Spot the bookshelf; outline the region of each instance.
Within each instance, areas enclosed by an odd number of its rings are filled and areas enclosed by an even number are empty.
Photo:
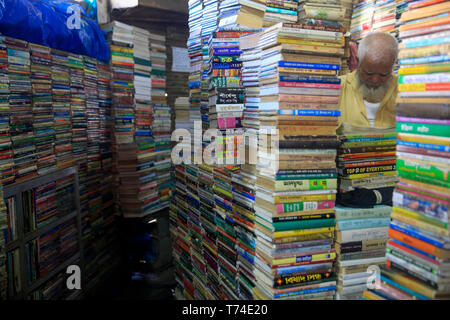
[[[33,293],[55,277],[64,273],[68,265],[77,264],[81,269],[81,290],[75,290],[68,295],[67,299],[76,299],[80,297],[85,286],[84,279],[84,261],[83,248],[81,239],[82,235],[79,192],[78,171],[76,167],[67,167],[69,168],[58,169],[50,173],[19,183],[4,187],[4,200],[14,198],[14,213],[15,233],[12,240],[5,245],[7,255],[18,249],[16,265],[20,267],[14,270],[14,277],[9,279],[8,290],[9,299],[21,300],[29,298]],[[67,190],[72,191],[64,197],[64,192],[55,191],[57,215],[51,221],[42,225],[38,221],[34,230],[26,231],[26,198],[26,192],[55,182],[55,190],[63,187],[56,182],[67,177],[71,177]],[[32,264],[31,259],[32,249],[29,257],[27,257],[27,244],[48,234],[52,235],[58,233],[57,244],[62,246],[57,249],[58,258],[64,257],[63,261],[59,261],[44,274],[30,278],[30,273],[34,272],[31,267],[38,267]],[[77,245],[75,250],[67,256],[63,256],[64,249],[61,244],[63,235],[59,234],[60,228],[73,220],[76,227],[76,234],[72,232],[72,237],[76,238]],[[61,201],[69,207],[70,212],[65,212],[67,208],[62,208]],[[39,197],[33,192],[34,204]],[[67,196],[72,199],[72,206],[67,202]],[[35,210],[31,213],[37,215],[36,207],[31,207]],[[45,246],[41,244],[40,249]],[[56,229],[56,233],[51,232]]]

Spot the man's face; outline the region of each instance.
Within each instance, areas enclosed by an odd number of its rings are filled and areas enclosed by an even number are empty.
[[[375,103],[381,101],[384,97],[387,92],[388,88],[388,82],[392,76],[392,59],[387,59],[381,63],[376,63],[371,59],[369,54],[366,55],[359,65],[357,71],[357,77],[360,89],[363,96],[364,100]]]
[[[387,59],[381,63],[376,63],[370,58],[370,54],[366,54],[360,64],[358,68],[361,82],[371,89],[376,89],[387,82],[390,78],[392,74],[392,69],[393,65],[391,59]]]

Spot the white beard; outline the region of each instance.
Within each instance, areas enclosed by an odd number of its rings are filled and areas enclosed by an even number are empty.
[[[385,96],[388,90],[388,84],[390,79],[388,79],[385,83],[381,85],[377,88],[370,88],[365,85],[361,80],[359,72],[357,70],[356,74],[358,82],[358,85],[361,92],[364,100],[375,103],[381,102],[382,100]]]

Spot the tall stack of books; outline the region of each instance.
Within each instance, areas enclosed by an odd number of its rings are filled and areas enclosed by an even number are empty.
[[[382,32],[391,33],[394,37],[396,34],[396,1],[394,0],[377,0],[374,7],[374,11],[372,23],[372,31],[377,32]]]
[[[7,296],[8,282],[8,275],[6,263],[7,259],[6,258],[7,256],[5,248],[5,245],[7,237],[6,232],[7,234],[7,228],[8,224],[7,219],[8,219],[7,214],[7,208],[6,208],[3,196],[3,186],[4,185],[0,184],[0,195],[1,199],[0,204],[0,299],[5,300]]]
[[[180,300],[187,299],[194,299],[193,279],[192,268],[193,268],[190,247],[191,243],[189,235],[189,230],[188,225],[189,217],[187,212],[188,206],[186,195],[187,194],[186,173],[185,164],[176,164],[174,172],[175,180],[174,201],[171,206],[170,215],[172,222],[171,228],[172,238],[172,244],[175,269],[175,274],[174,274],[176,283],[175,292],[175,297]]]
[[[375,0],[357,0],[354,4],[351,23],[350,30],[352,40],[358,42],[365,37],[366,34],[371,31],[372,25],[372,21],[375,8]]]
[[[149,46],[152,66],[151,75],[152,82],[151,91],[153,107],[153,121],[151,131],[153,136],[155,147],[155,160],[156,180],[158,184],[159,200],[158,207],[154,210],[159,210],[169,206],[170,176],[169,167],[170,169],[170,144],[171,139],[170,135],[171,127],[171,108],[167,104],[166,81],[166,61],[167,57],[166,48],[166,40],[165,35],[158,34],[151,32],[149,37],[150,41]]]
[[[150,33],[144,29],[133,27],[133,40],[134,70],[135,103],[135,121],[136,129],[135,134],[137,139],[141,137],[147,137],[151,136],[152,114],[152,109],[151,100],[152,102],[151,92],[152,88],[151,71],[152,70],[149,46],[149,37]]]
[[[214,208],[215,204],[213,188],[214,184],[213,167],[203,164],[198,165],[199,187],[198,193],[200,202],[201,221],[203,230],[203,239],[202,243],[203,249],[203,256],[206,262],[206,274],[207,280],[206,284],[207,288],[206,293],[208,299],[213,300],[220,300],[222,295],[219,283],[220,281],[218,260],[217,227],[215,220]]]
[[[193,122],[195,120],[190,118],[191,113],[190,109],[191,110],[189,101],[189,97],[177,97],[174,105],[176,122],[175,125],[175,129],[184,129],[188,130],[193,136],[193,134],[194,127]]]
[[[10,132],[13,146],[15,181],[18,182],[36,176],[37,172],[36,150],[34,142],[32,103],[32,88],[30,78],[30,56],[28,43],[20,40],[9,38],[5,38],[5,44],[7,45],[8,59],[8,68],[9,86],[10,94],[9,98],[10,120]]]
[[[52,88],[53,106],[55,133],[55,151],[58,169],[59,168],[67,167],[73,165],[74,161],[72,154],[72,136],[71,113],[70,106],[71,108],[70,70],[68,62],[68,53],[53,49],[51,50],[52,60]]]
[[[297,22],[297,18],[298,0],[294,1],[274,0],[266,0],[265,3],[266,6],[264,18],[264,26],[266,27],[281,22]]]
[[[257,280],[254,292],[257,299],[305,299],[316,298],[333,299],[336,283],[332,268],[335,257],[333,240],[334,222],[334,206],[336,194],[337,178],[335,159],[338,142],[336,135],[340,82],[337,76],[343,51],[343,39],[340,27],[319,27],[312,24],[292,24],[280,23],[265,30],[258,43],[262,50],[260,81],[261,102],[259,106],[260,120],[260,142],[258,153],[256,192],[256,268],[255,273]],[[314,41],[323,43],[321,47],[306,44]]]
[[[370,265],[385,265],[385,256],[387,237],[387,231],[390,221],[391,205],[378,205],[370,206],[365,204],[355,205],[350,201],[336,207],[336,233],[337,271],[339,275],[337,299],[361,299],[363,293],[366,288],[366,282],[371,273],[367,271]],[[369,189],[377,189],[393,187],[398,179],[395,170],[395,150],[396,134],[394,129],[357,128],[344,124],[339,130],[341,143],[338,153],[337,161],[339,178],[339,192],[343,194],[362,188]]]
[[[342,6],[345,10],[344,20],[342,23],[345,30],[348,31],[350,30],[351,20],[352,20],[353,6],[353,0],[340,0],[341,7]]]
[[[189,3],[189,32],[190,30],[189,38],[187,42],[188,50],[190,61],[189,90],[190,107],[194,114],[199,114],[201,107],[201,83],[203,60],[202,37],[202,11],[203,5],[201,0],[191,0]],[[216,8],[217,10],[217,3]]]
[[[33,90],[33,120],[36,150],[37,164],[38,174],[44,174],[49,171],[56,168],[56,158],[54,154],[54,150],[55,132],[53,122],[51,72],[51,61],[50,48],[36,45],[30,43],[31,71],[31,79]]]
[[[390,239],[387,246],[387,268],[381,271],[379,287],[365,292],[365,299],[450,299],[450,235],[448,211],[450,200],[448,173],[449,169],[450,121],[448,101],[449,83],[448,73],[450,69],[448,50],[449,44],[448,33],[450,22],[448,15],[450,5],[448,1],[423,2],[409,2],[407,11],[403,12],[399,29],[399,36],[401,40],[399,56],[399,95],[396,108],[397,120],[397,170],[400,180],[394,189],[392,219],[388,232]]]
[[[14,168],[12,143],[10,129],[10,109],[9,98],[10,91],[9,86],[8,63],[8,56],[7,47],[5,44],[5,37],[0,35],[0,109],[0,138],[1,136],[0,142],[1,146],[0,150],[1,162],[0,160],[1,167],[0,184],[5,185],[13,182],[15,177]]]

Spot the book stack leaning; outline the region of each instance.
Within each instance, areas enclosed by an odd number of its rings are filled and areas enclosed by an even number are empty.
[[[338,142],[336,134],[338,111],[337,105],[340,91],[340,81],[337,76],[343,51],[343,35],[340,27],[321,27],[310,24],[298,24],[280,23],[265,30],[259,42],[262,52],[261,68],[259,77],[261,102],[259,106],[259,118],[260,122],[256,190],[255,224],[256,242],[255,273],[257,281],[254,291],[256,299],[334,299],[336,280],[333,270],[333,263],[336,257],[333,240],[335,219],[334,208],[337,184],[337,174],[335,160]],[[310,42],[320,42],[321,46],[310,46]]]
[[[402,15],[399,36],[401,40],[399,56],[399,95],[396,108],[397,122],[397,167],[399,181],[394,189],[392,219],[388,232],[390,240],[387,245],[387,268],[381,271],[380,280],[377,287],[364,293],[366,299],[398,299],[402,300],[417,299],[450,299],[450,235],[448,209],[450,200],[448,173],[450,166],[450,147],[449,78],[449,38],[450,20],[448,16],[450,2],[446,1],[433,4],[429,2],[413,2],[408,4],[408,9]]]

